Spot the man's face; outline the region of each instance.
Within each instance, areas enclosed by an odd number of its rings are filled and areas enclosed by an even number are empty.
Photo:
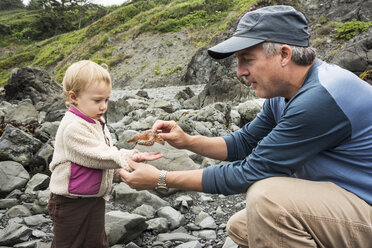
[[[285,86],[281,77],[282,68],[281,63],[281,57],[279,53],[271,57],[267,58],[261,45],[257,45],[237,52],[235,54],[238,60],[237,77],[244,77],[246,82],[250,84],[255,90],[257,96],[263,98],[271,98],[277,96],[285,96],[283,91]]]

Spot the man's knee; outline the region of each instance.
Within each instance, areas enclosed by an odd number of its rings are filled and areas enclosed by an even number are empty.
[[[286,197],[287,193],[287,188],[286,184],[289,184],[288,179],[291,181],[291,179],[283,177],[273,177],[258,181],[255,183],[248,189],[246,199],[246,207],[247,211],[248,221],[252,222],[257,221],[262,221],[259,219],[266,218],[276,218],[280,215],[282,210],[288,208],[291,201]]]
[[[227,233],[231,239],[242,247],[246,247],[248,241],[247,240],[247,229],[246,216],[246,212],[245,210],[241,210],[241,211],[235,214],[231,217],[227,223],[226,229]]]

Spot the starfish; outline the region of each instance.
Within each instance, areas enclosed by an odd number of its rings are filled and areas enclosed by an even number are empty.
[[[133,148],[132,146],[132,150],[137,144],[147,146],[151,146],[156,142],[162,145],[164,145],[165,142],[164,141],[155,131],[151,130],[146,130],[139,134],[128,140],[128,142],[135,142]]]

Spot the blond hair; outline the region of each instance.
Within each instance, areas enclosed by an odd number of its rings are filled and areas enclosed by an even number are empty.
[[[66,107],[72,104],[69,98],[69,92],[73,91],[77,96],[81,90],[94,83],[100,82],[104,82],[106,86],[111,86],[111,78],[109,73],[107,69],[103,67],[92,61],[86,60],[82,60],[72,64],[66,71],[65,75],[63,79],[63,93],[65,100]]]

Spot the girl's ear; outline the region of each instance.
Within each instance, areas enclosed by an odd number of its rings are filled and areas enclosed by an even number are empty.
[[[75,92],[73,91],[69,91],[68,94],[70,100],[72,104],[76,104],[77,98],[77,96]]]

